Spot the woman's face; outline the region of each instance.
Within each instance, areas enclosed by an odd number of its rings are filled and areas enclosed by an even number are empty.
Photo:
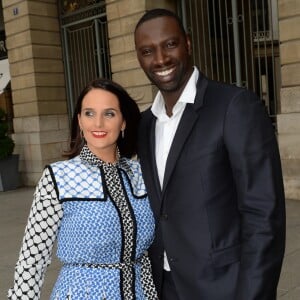
[[[114,162],[116,159],[116,152],[117,140],[120,134],[120,131],[125,129],[126,124],[121,112],[118,98],[112,93],[108,91],[100,89],[92,89],[83,98],[81,111],[78,115],[78,120],[80,128],[83,132],[84,137],[90,150],[99,158],[106,162]]]

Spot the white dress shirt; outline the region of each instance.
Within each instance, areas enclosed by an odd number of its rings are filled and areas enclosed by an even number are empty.
[[[198,68],[194,67],[194,70],[182,93],[173,108],[171,118],[166,113],[165,105],[163,97],[160,91],[157,94],[154,100],[151,110],[154,115],[158,119],[156,120],[155,135],[155,154],[159,180],[161,188],[163,187],[163,183],[166,164],[170,148],[183,113],[187,103],[194,103],[196,92],[196,84],[198,80],[199,74]],[[166,253],[164,253],[164,269],[170,272],[170,267],[167,258]]]

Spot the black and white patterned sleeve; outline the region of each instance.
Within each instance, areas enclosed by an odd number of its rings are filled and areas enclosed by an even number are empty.
[[[21,299],[24,300],[40,300],[41,287],[43,283],[46,270],[51,261],[52,251],[63,213],[62,207],[58,199],[54,184],[48,168],[46,168],[43,173],[36,187],[33,201],[29,215],[18,260],[15,268],[14,279],[14,286],[8,292],[8,299],[13,300]]]

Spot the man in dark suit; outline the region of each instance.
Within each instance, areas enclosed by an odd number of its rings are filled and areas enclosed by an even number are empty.
[[[139,140],[139,156],[148,193],[157,222],[156,238],[149,252],[153,266],[154,278],[161,300],[276,300],[276,291],[281,269],[285,246],[285,209],[283,184],[280,159],[276,137],[271,123],[263,104],[254,93],[247,90],[207,79],[191,62],[191,42],[177,16],[171,12],[163,9],[154,9],[146,13],[137,23],[135,31],[135,42],[137,57],[142,68],[149,79],[159,90],[151,108],[145,111],[141,120]]]

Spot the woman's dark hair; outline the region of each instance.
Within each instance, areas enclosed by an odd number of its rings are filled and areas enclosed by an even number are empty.
[[[184,35],[186,35],[186,32],[182,21],[177,14],[169,10],[161,8],[156,8],[148,11],[140,18],[135,27],[134,34],[139,27],[141,25],[145,22],[159,17],[171,17],[175,19],[179,26],[179,27]]]
[[[118,138],[117,143],[121,155],[130,158],[136,154],[137,140],[137,132],[141,114],[137,104],[136,103],[122,86],[111,80],[102,78],[101,78],[90,81],[82,91],[78,98],[72,120],[71,129],[71,133],[70,150],[64,153],[68,158],[72,158],[79,154],[84,144],[83,138],[81,136],[78,120],[78,116],[81,112],[83,99],[87,93],[93,89],[100,89],[108,91],[115,95],[118,99],[121,112],[126,123],[126,127],[124,133],[124,138],[121,137],[121,133]]]

